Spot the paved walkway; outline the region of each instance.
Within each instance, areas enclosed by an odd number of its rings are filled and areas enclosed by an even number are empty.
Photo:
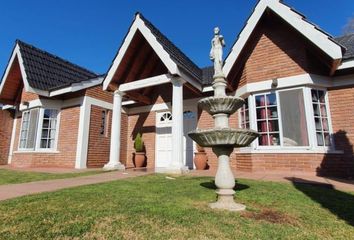
[[[124,172],[120,172],[116,171],[86,176],[65,179],[49,180],[18,184],[0,185],[0,201],[27,195],[35,194],[45,192],[49,192],[58,190],[68,188],[92,184],[101,183],[122,179],[152,174],[154,170],[142,171],[135,171],[131,169]],[[236,178],[252,179],[257,180],[281,182],[300,182],[318,185],[324,185],[328,187],[333,187],[334,189],[354,192],[354,180],[346,180],[331,178],[320,177],[299,172],[297,173],[282,172],[258,173],[236,172],[235,174]],[[192,171],[186,175],[194,176],[215,176],[215,171]],[[50,169],[50,172],[68,172],[65,170],[61,171],[60,169]],[[21,171],[32,171],[35,169],[17,169]],[[37,171],[45,172],[44,168]]]
[[[145,172],[141,171],[137,171],[129,170],[125,172],[118,172],[118,171],[103,173],[87,176],[71,178],[63,179],[49,180],[33,182],[17,184],[0,185],[0,201],[13,198],[34,194],[45,192],[50,192],[62,189],[92,184],[101,183],[122,179],[141,176],[153,173],[150,171]]]

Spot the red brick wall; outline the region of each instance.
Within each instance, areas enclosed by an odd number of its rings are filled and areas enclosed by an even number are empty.
[[[240,55],[239,59],[232,69],[228,77],[234,87],[240,87],[248,83],[252,83],[277,78],[281,78],[298,75],[306,73],[314,73],[327,75],[330,71],[317,59],[322,59],[319,55],[319,51],[310,45],[309,41],[304,39],[301,35],[284,22],[274,15],[267,17],[263,17],[261,22],[255,29],[249,40]]]
[[[101,134],[102,111],[107,111],[106,109],[96,106],[92,105],[91,108],[89,135],[87,165],[88,168],[95,167],[102,167],[109,161],[110,147],[110,131],[112,115],[112,111],[110,110],[107,112],[107,116],[105,133]]]
[[[58,153],[29,153],[24,152],[22,153],[17,151],[18,147],[19,140],[19,136],[22,118],[20,117],[18,118],[16,128],[16,135],[14,145],[14,149],[12,161],[11,165],[18,167],[68,167],[72,168],[75,166],[78,132],[80,111],[80,107],[74,107],[72,108],[62,109],[60,113],[60,122],[58,142]]]
[[[13,124],[13,114],[6,110],[2,110],[0,109],[0,158],[0,165],[7,164],[8,160],[9,149],[10,147],[11,139]]]
[[[146,112],[148,113],[143,113],[131,115],[127,117],[128,122],[127,137],[127,146],[126,167],[134,167],[132,159],[134,151],[134,140],[138,132],[140,132],[144,141],[146,151],[147,163],[148,168],[155,168],[155,145],[156,123],[155,125],[156,119],[156,112]]]
[[[99,85],[94,87],[86,89],[85,94],[87,96],[101,100],[109,103],[113,103],[113,93],[105,91],[103,91],[102,86],[103,85]]]
[[[328,169],[333,169],[334,167],[336,171],[342,171],[343,175],[347,175],[354,176],[354,146],[353,148],[354,140],[354,86],[340,89],[329,89],[328,92],[333,131],[334,135],[335,145],[336,149],[344,151],[343,157],[340,162],[335,162],[328,158],[322,164],[322,166],[324,173],[328,172]]]
[[[26,93],[24,88],[23,87],[21,98],[21,102],[28,102],[34,100],[39,99],[39,95],[33,93],[27,92]]]

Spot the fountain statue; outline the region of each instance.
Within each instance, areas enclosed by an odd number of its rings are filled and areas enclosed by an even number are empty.
[[[198,129],[187,134],[197,143],[203,147],[210,147],[218,158],[218,167],[215,179],[215,183],[218,189],[216,191],[218,198],[216,202],[210,204],[210,208],[223,209],[233,211],[238,211],[245,210],[246,206],[234,202],[234,193],[235,181],[233,173],[230,166],[230,156],[234,149],[247,146],[255,140],[260,135],[256,132],[248,129],[240,129],[230,128],[229,123],[229,116],[236,112],[240,108],[244,105],[245,101],[241,98],[226,95],[226,88],[227,84],[225,76],[222,69],[223,63],[222,57],[225,44],[224,38],[220,33],[219,28],[214,28],[214,37],[211,42],[212,46],[210,54],[210,58],[214,63],[214,71],[213,82],[214,96],[202,99],[198,102],[198,106],[213,116],[215,124],[213,129],[204,130]]]

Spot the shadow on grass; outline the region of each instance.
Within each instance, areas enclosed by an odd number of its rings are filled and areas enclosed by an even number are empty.
[[[215,181],[210,181],[208,182],[204,182],[200,184],[200,186],[210,189],[216,190],[217,188],[215,184]],[[236,182],[236,184],[234,188],[235,191],[241,191],[249,188],[249,186],[247,185],[241,184]]]
[[[288,178],[292,183],[295,187],[297,189],[302,192],[309,197],[314,201],[318,203],[324,208],[328,210],[339,218],[345,221],[352,226],[354,226],[354,195],[344,192],[336,190],[331,184],[325,184],[313,181],[309,181],[304,179],[298,178]]]

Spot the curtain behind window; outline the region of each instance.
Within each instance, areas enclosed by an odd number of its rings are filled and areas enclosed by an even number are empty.
[[[279,92],[280,103],[281,109],[282,118],[283,138],[283,146],[309,146],[307,123],[306,125],[306,119],[304,102],[303,91],[302,89],[297,89],[295,90],[283,91]]]

